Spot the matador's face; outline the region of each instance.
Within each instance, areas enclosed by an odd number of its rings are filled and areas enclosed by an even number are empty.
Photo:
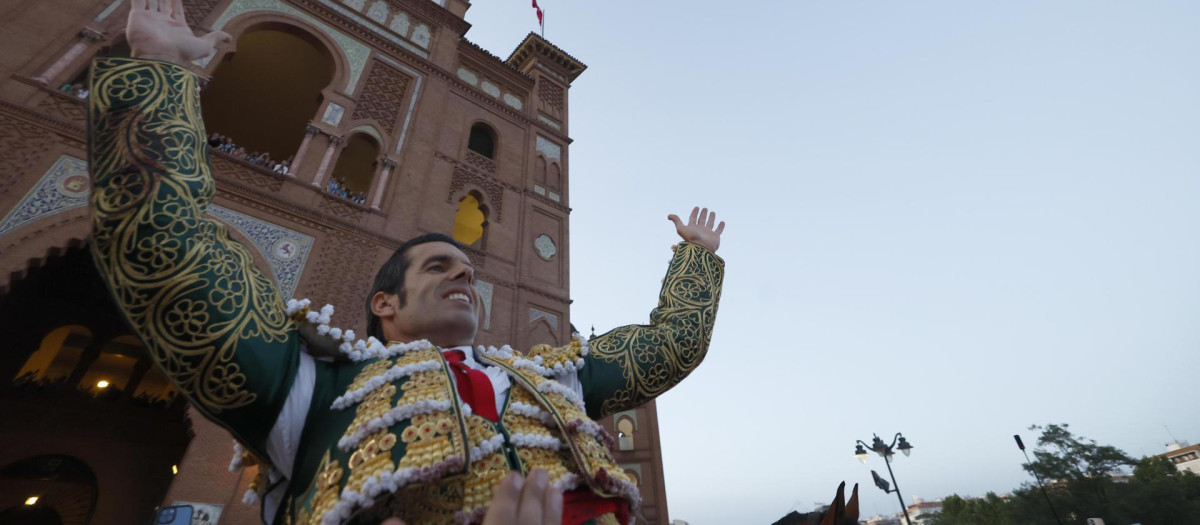
[[[404,288],[404,306],[398,308],[392,322],[395,331],[411,340],[426,339],[441,347],[448,347],[473,344],[477,329],[481,301],[475,286],[475,270],[466,254],[451,244],[442,242],[430,242],[414,246],[405,253],[410,263],[405,273]]]

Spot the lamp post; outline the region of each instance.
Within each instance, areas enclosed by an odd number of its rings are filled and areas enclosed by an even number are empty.
[[[890,464],[890,457],[894,454],[893,450],[900,450],[906,457],[911,454],[912,445],[898,432],[893,439],[892,445],[887,445],[875,434],[872,444],[868,445],[860,440],[856,440],[855,457],[865,464],[868,456],[866,447],[875,452],[885,459],[894,489],[889,489],[886,482],[881,479],[872,471],[877,486],[886,493],[896,493],[907,523],[912,524]]]

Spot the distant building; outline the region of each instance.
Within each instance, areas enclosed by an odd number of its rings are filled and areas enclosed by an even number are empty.
[[[860,523],[864,525],[905,525],[902,516],[898,515],[885,516],[877,515],[862,520]]]
[[[1177,442],[1179,441],[1166,444],[1167,452],[1153,457],[1165,457],[1171,461],[1179,471],[1189,471],[1200,475],[1200,445],[1190,445],[1186,442]]]
[[[927,519],[932,515],[941,513],[943,504],[941,500],[933,501],[923,501],[919,498],[914,498],[914,504],[908,506],[907,510],[910,518],[915,522],[923,519]]]

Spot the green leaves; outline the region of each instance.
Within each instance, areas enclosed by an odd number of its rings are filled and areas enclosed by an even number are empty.
[[[1057,525],[1047,497],[1065,524],[1085,524],[1087,518],[1103,518],[1106,523],[1140,523],[1144,525],[1200,525],[1200,476],[1177,470],[1169,460],[1159,457],[1135,459],[1119,449],[1071,433],[1066,423],[1029,427],[1040,432],[1032,463],[1023,466],[1026,471],[1041,477],[1047,490],[1044,496],[1032,479],[1008,495],[1000,496],[990,492],[984,498],[969,498],[953,495],[943,499],[943,512],[927,522],[933,525]]]

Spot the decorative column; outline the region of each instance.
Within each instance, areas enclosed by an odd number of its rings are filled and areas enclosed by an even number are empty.
[[[46,86],[57,77],[86,50],[94,43],[103,39],[103,34],[96,30],[85,27],[78,35],[79,38],[71,48],[55,62],[34,80]]]
[[[370,207],[375,210],[380,210],[380,206],[383,195],[385,193],[387,184],[390,174],[396,166],[396,162],[388,158],[384,158],[381,164],[381,172],[375,176],[376,180]]]
[[[330,135],[329,139],[329,143],[316,173],[312,184],[319,188],[324,189],[323,184],[325,176],[335,152],[344,142],[344,138]]]
[[[305,135],[294,156],[293,161],[289,168],[288,176],[295,178],[302,160],[306,154],[310,143],[313,136],[320,132],[318,128],[312,124],[308,124],[305,131]]]

